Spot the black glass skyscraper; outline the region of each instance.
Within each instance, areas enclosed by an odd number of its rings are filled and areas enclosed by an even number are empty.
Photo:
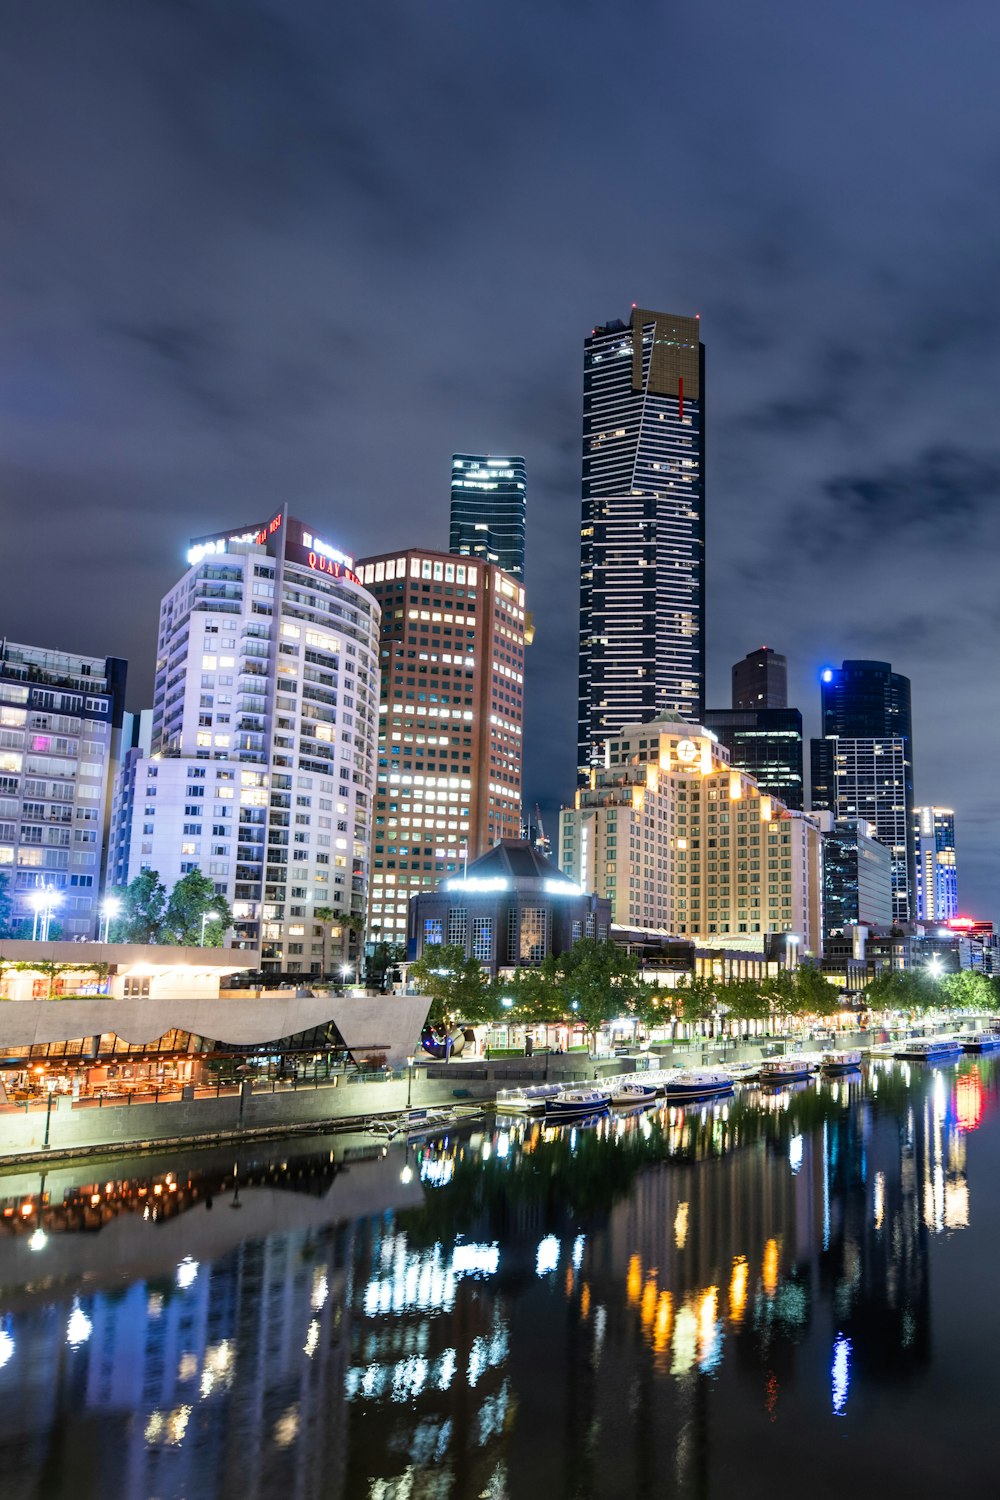
[[[453,554],[478,557],[484,562],[497,566],[523,582],[525,563],[526,492],[526,470],[524,457],[456,454],[452,461],[449,551]]]
[[[821,674],[821,738],[811,741],[812,808],[829,809],[837,819],[861,817],[874,824],[878,839],[890,848],[893,866],[893,918],[898,922],[914,918],[915,868],[913,825],[913,769],[910,680],[892,670],[887,662],[848,659],[840,668],[827,667]]]
[[[729,751],[732,766],[753,776],[763,791],[778,796],[790,809],[803,810],[803,740],[802,717],[798,709],[784,708],[705,710],[701,721]]]
[[[585,342],[581,562],[578,764],[581,781],[601,758],[603,740],[627,726],[671,710],[697,724],[704,706],[705,366],[699,319],[633,308],[628,326],[618,319],[598,327]]]

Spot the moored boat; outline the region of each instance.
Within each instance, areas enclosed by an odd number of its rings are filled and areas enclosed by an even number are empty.
[[[632,1106],[654,1102],[658,1091],[655,1083],[633,1078],[622,1080],[615,1080],[611,1087],[611,1103],[615,1106]]]
[[[990,1031],[981,1031],[969,1034],[961,1039],[964,1052],[977,1053],[994,1050],[1000,1046],[1000,1032]]]
[[[568,1089],[544,1100],[544,1116],[547,1121],[555,1122],[586,1118],[608,1112],[610,1105],[611,1092],[607,1088]]]
[[[943,1037],[939,1038],[917,1038],[898,1044],[893,1051],[893,1056],[898,1059],[916,1061],[930,1061],[954,1055],[962,1051],[962,1043],[954,1038]]]
[[[773,1087],[809,1079],[814,1071],[815,1065],[811,1060],[789,1057],[766,1059],[759,1066],[758,1077],[760,1084]]]
[[[679,1071],[664,1083],[664,1097],[668,1103],[680,1103],[690,1100],[700,1100],[733,1092],[733,1078],[729,1072],[719,1069],[690,1069]]]
[[[858,1049],[823,1051],[820,1062],[820,1070],[825,1074],[838,1074],[858,1070],[861,1064],[862,1054]]]
[[[563,1091],[563,1085],[554,1083],[527,1086],[523,1088],[499,1089],[494,1106],[498,1112],[509,1113],[542,1113],[546,1099],[555,1097]]]

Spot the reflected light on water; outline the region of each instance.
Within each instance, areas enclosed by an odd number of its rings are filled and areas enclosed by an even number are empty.
[[[536,1274],[541,1277],[556,1269],[558,1263],[561,1247],[560,1242],[554,1235],[549,1235],[540,1242],[537,1249],[536,1262]]]
[[[642,1279],[641,1259],[639,1255],[633,1254],[629,1261],[626,1282],[626,1288],[628,1299],[631,1304],[637,1304],[641,1295]]]
[[[80,1307],[78,1302],[74,1301],[73,1309],[69,1318],[67,1326],[66,1341],[72,1347],[76,1347],[86,1342],[89,1338],[92,1331],[92,1324],[90,1320]]]
[[[833,1411],[835,1415],[843,1415],[847,1403],[850,1375],[851,1341],[841,1333],[835,1342],[831,1372],[832,1398]]]
[[[675,1242],[678,1249],[683,1249],[687,1240],[689,1207],[687,1202],[678,1204],[674,1225],[674,1232]]]
[[[885,1174],[881,1170],[875,1174],[873,1196],[873,1208],[874,1226],[878,1231],[883,1227],[885,1207]]]
[[[741,1323],[745,1312],[749,1274],[748,1264],[745,1256],[739,1256],[734,1259],[729,1292],[729,1311],[731,1321],[736,1324]]]
[[[803,1138],[800,1133],[790,1138],[788,1156],[790,1168],[793,1174],[797,1175],[801,1168],[803,1160]]]
[[[762,1273],[764,1290],[768,1297],[773,1297],[777,1288],[779,1265],[779,1248],[777,1240],[773,1238],[766,1242],[764,1251]]]
[[[2,1368],[10,1361],[15,1351],[15,1342],[8,1330],[5,1328],[0,1330],[0,1368]]]

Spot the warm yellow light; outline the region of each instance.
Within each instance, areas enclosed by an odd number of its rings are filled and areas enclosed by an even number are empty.
[[[761,821],[771,821],[772,817],[772,800],[770,796],[762,795],[760,799],[760,813]]]
[[[734,1260],[729,1292],[729,1305],[730,1317],[733,1322],[738,1324],[742,1321],[744,1314],[747,1294],[748,1278],[748,1264],[745,1256],[737,1256]]]
[[[653,1338],[654,1348],[657,1353],[662,1353],[668,1345],[671,1330],[673,1309],[671,1296],[670,1292],[662,1291],[659,1296],[656,1309],[653,1330]]]
[[[729,797],[731,801],[736,801],[740,800],[742,793],[742,779],[739,772],[731,772],[729,782]]]
[[[646,1282],[642,1294],[640,1308],[641,1321],[644,1327],[650,1328],[653,1323],[657,1304],[658,1290],[655,1280],[651,1279]]]
[[[764,1290],[769,1297],[774,1295],[777,1287],[779,1264],[779,1249],[777,1240],[772,1238],[766,1242],[763,1259],[763,1278]]]
[[[704,1361],[710,1350],[714,1339],[718,1308],[718,1292],[716,1287],[712,1286],[704,1294],[701,1301],[699,1311],[699,1330],[700,1358]]]
[[[584,1283],[581,1292],[581,1299],[580,1304],[582,1319],[588,1319],[591,1305],[591,1295],[589,1285]]]
[[[679,1204],[675,1215],[674,1228],[675,1242],[678,1249],[683,1249],[687,1239],[689,1206],[687,1202]]]
[[[630,1303],[637,1304],[641,1295],[642,1281],[641,1258],[637,1255],[632,1255],[629,1261],[627,1276],[627,1295]]]

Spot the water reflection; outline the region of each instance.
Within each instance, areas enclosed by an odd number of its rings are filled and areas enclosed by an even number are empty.
[[[664,1108],[562,1129],[518,1119],[348,1163],[321,1152],[240,1166],[241,1214],[205,1213],[235,1196],[230,1172],[219,1163],[100,1182],[50,1180],[31,1194],[21,1182],[0,1202],[0,1435],[4,1456],[0,1493],[62,1497],[204,1497],[291,1492],[299,1496],[610,1496],[665,1486],[684,1497],[723,1494],[723,1475],[741,1472],[741,1493],[758,1494],[742,1456],[750,1442],[762,1476],[785,1424],[822,1452],[834,1417],[852,1463],[868,1462],[868,1405],[875,1383],[902,1414],[933,1358],[932,1248],[970,1230],[980,1185],[997,1155],[995,1064],[977,1060],[935,1070],[874,1063],[865,1076],[737,1095],[725,1104]],[[845,1475],[835,1456],[809,1480],[813,1492],[833,1494]],[[923,1495],[924,1474],[914,1463],[908,1493]],[[163,1198],[171,1210],[154,1218],[145,1210]],[[881,1454],[898,1441],[880,1431]]]

